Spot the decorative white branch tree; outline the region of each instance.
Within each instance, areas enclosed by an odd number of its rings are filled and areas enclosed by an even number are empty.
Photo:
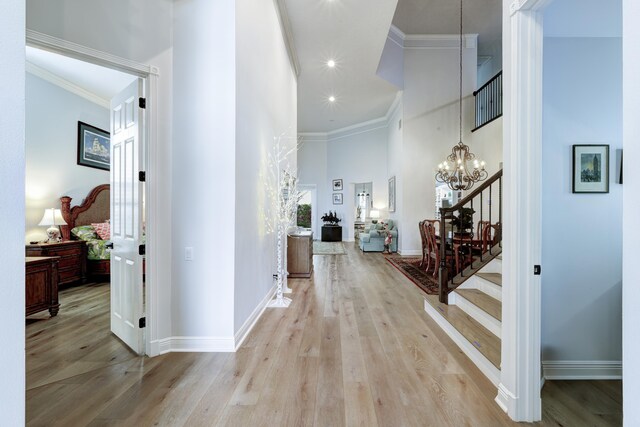
[[[290,163],[290,156],[296,153],[299,145],[297,140],[293,145],[286,143],[291,140],[283,134],[274,138],[274,144],[268,156],[268,166],[269,176],[264,181],[269,204],[269,208],[265,216],[265,222],[268,233],[275,233],[277,248],[277,290],[275,299],[269,303],[269,307],[288,307],[291,302],[290,298],[284,297],[285,290],[291,292],[286,285],[287,278],[286,263],[284,256],[284,251],[286,244],[286,234],[289,227],[293,225],[297,214],[297,208],[301,195],[297,187],[297,175],[292,169]]]

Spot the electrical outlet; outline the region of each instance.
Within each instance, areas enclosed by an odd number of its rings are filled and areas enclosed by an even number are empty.
[[[185,247],[185,261],[192,261],[194,258],[194,251],[193,247]]]

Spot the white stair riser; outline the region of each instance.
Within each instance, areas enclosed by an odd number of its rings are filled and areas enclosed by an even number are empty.
[[[495,258],[489,262],[486,266],[479,270],[479,272],[484,273],[502,273],[502,260],[498,259],[499,258]]]
[[[459,289],[475,289],[479,290],[492,297],[502,302],[502,287],[494,283],[475,275],[470,278],[459,287]]]
[[[490,381],[498,388],[500,381],[500,371],[471,343],[458,331],[434,308],[425,299],[424,304],[424,308],[427,313],[445,332]]]
[[[479,323],[499,338],[501,338],[501,322],[459,294],[454,291],[452,294],[456,294],[453,300],[457,306]],[[449,299],[451,305],[451,298],[450,300]]]

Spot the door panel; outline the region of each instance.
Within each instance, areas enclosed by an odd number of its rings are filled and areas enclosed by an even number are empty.
[[[111,101],[111,234],[113,248],[111,254],[111,331],[139,355],[144,353],[143,331],[139,326],[139,320],[143,315],[143,305],[142,258],[138,251],[142,235],[142,206],[141,201],[142,185],[138,180],[138,171],[142,170],[141,165],[142,158],[141,154],[142,116],[143,112],[138,106],[137,100],[142,96],[142,80],[138,79]]]

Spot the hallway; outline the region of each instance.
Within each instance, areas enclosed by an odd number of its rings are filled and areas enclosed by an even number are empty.
[[[62,291],[59,320],[48,320],[53,328],[43,328],[44,322],[27,322],[28,351],[27,414],[28,425],[210,426],[215,425],[252,426],[356,426],[515,426],[493,401],[497,390],[423,311],[423,294],[379,254],[362,254],[352,243],[345,243],[346,255],[315,256],[314,280],[290,280],[294,301],[289,309],[268,309],[237,353],[171,353],[151,359],[134,357],[117,339],[108,334],[108,310],[97,308],[97,300],[108,306],[108,288],[98,286],[98,294],[89,301],[92,308],[83,318],[79,305],[72,314],[64,311],[78,304],[77,291]],[[621,425],[621,382],[584,382],[548,382],[543,392],[543,425]],[[76,333],[71,322],[80,328],[94,328],[94,333]],[[44,346],[45,342],[57,344],[68,342],[64,349]],[[44,375],[46,371],[66,372],[66,375]],[[41,339],[37,346],[30,341]]]

